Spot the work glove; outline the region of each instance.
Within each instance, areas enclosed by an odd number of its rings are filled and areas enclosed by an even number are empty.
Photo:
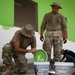
[[[67,41],[67,39],[64,35],[63,39],[64,45]]]
[[[40,40],[43,41],[44,39],[44,38],[43,34],[40,34]]]

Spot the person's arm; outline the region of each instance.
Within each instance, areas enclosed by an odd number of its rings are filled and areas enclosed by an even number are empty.
[[[59,61],[63,61],[65,59],[67,52],[68,51],[64,51],[62,59]]]
[[[24,49],[20,48],[20,43],[18,42],[17,42],[13,43],[13,44],[15,52],[24,53],[30,53],[28,52],[33,53],[35,50],[35,48],[28,50],[30,49]]]
[[[65,58],[65,54],[60,61],[61,63]]]
[[[36,48],[32,48],[30,52],[34,54],[37,50]]]
[[[37,51],[36,46],[36,37],[34,35],[32,38],[31,48],[33,52],[32,53],[36,52]]]
[[[62,26],[63,38],[64,43],[68,42],[67,41],[67,17],[66,19],[63,15],[62,17],[61,21],[62,20],[61,24]]]
[[[67,18],[65,16],[65,21],[64,20],[63,18],[63,23],[64,21],[63,25],[63,34],[67,39]],[[65,22],[66,21],[66,24]]]
[[[46,28],[47,21],[46,16],[47,15],[45,15],[42,22],[40,30],[40,38],[41,42],[43,38],[44,39],[43,35],[44,31]]]
[[[16,52],[23,53],[34,52],[34,50],[32,49],[30,50],[26,49],[22,49],[20,46],[20,40],[22,35],[20,31],[20,30],[16,32],[15,32],[14,36],[11,42],[13,42],[14,51]]]

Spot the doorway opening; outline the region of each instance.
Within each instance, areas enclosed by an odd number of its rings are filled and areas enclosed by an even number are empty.
[[[37,3],[32,1],[33,0],[15,0],[14,4],[15,2],[14,9],[15,7],[14,14],[14,26],[22,28],[20,27],[22,27],[27,24],[31,24],[34,28],[35,31],[38,31],[38,4]]]

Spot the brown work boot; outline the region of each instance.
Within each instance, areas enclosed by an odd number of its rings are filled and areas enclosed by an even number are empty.
[[[6,65],[6,70],[1,74],[4,75],[10,75],[11,73],[11,65]]]

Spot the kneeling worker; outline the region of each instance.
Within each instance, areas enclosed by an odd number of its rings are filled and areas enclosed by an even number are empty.
[[[2,55],[3,62],[6,66],[6,70],[1,74],[4,75],[10,75],[12,67],[12,56],[14,58],[16,66],[16,72],[22,74],[26,73],[27,69],[27,59],[25,58],[25,54],[28,53],[32,53],[36,52],[36,39],[34,35],[35,33],[33,28],[32,25],[28,24],[26,25],[20,30],[16,31],[16,32],[14,36],[10,42],[11,43],[7,43],[6,46],[5,44],[3,48]],[[31,46],[31,49],[27,49],[28,46]]]

